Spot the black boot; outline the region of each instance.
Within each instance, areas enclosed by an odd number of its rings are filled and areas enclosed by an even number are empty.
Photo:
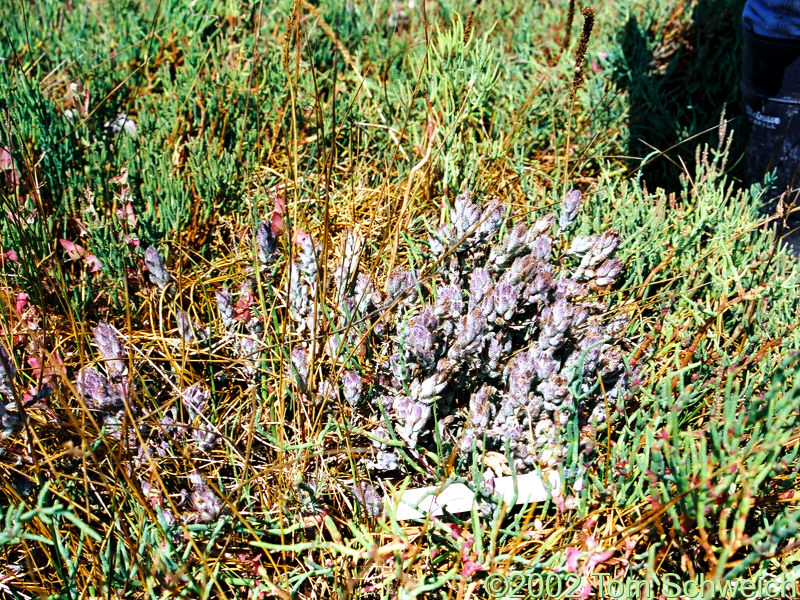
[[[779,196],[790,189],[790,193],[783,198],[787,205],[798,199],[800,187],[800,40],[770,38],[756,34],[745,27],[743,34],[742,92],[746,119],[747,141],[745,156],[745,169],[748,184],[764,181],[765,173],[777,169],[777,178],[774,185],[765,196],[764,211],[774,215]],[[799,209],[791,215],[795,221],[800,215]]]

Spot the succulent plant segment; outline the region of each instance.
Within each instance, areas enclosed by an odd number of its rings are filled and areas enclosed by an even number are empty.
[[[375,441],[376,451],[368,466],[379,473],[403,468],[402,451],[418,457],[420,446],[434,448],[437,437],[464,456],[488,450],[508,451],[518,472],[557,465],[565,458],[564,428],[576,418],[582,427],[595,426],[606,418],[604,399],[614,401],[628,384],[623,363],[625,315],[609,317],[607,304],[598,299],[597,290],[613,284],[623,265],[611,256],[620,239],[614,229],[597,236],[561,239],[577,216],[582,194],[575,189],[567,194],[556,231],[554,216],[547,215],[530,224],[510,220],[507,206],[495,198],[479,205],[470,191],[458,196],[448,219],[430,235],[430,274],[395,267],[386,279],[383,295],[371,279],[355,270],[363,244],[353,233],[348,234],[342,264],[334,271],[337,305],[327,309],[338,316],[337,331],[326,348],[329,358],[336,365],[358,351],[354,346],[371,349],[371,362],[359,372],[351,361],[338,371],[338,385],[356,417],[378,423],[377,438],[401,440],[403,448]],[[309,328],[316,283],[316,245],[305,235],[291,275],[290,312],[302,328]],[[300,380],[306,383],[308,347],[297,345],[291,356]],[[318,388],[329,395],[334,383],[327,377]]]

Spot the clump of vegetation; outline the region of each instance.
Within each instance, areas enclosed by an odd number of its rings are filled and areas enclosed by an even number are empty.
[[[330,284],[337,305],[313,304],[319,277],[319,248],[306,236],[293,268],[289,292],[289,313],[308,330],[319,330],[313,315],[330,320],[325,347],[320,349],[330,374],[314,384],[322,402],[341,396],[355,416],[384,424],[372,432],[379,451],[369,464],[378,471],[404,470],[403,457],[418,463],[416,470],[436,471],[420,451],[425,445],[436,457],[458,450],[468,458],[474,450],[509,451],[515,469],[521,473],[535,467],[563,466],[568,447],[562,442],[567,426],[594,427],[606,417],[598,400],[603,388],[607,398],[616,399],[626,388],[622,348],[614,343],[628,323],[624,313],[608,320],[609,307],[596,299],[596,292],[613,284],[623,264],[611,256],[620,239],[613,229],[601,235],[564,239],[580,208],[581,194],[576,189],[566,195],[557,227],[551,214],[528,225],[507,220],[508,207],[496,197],[481,208],[468,191],[456,198],[449,219],[433,232],[416,270],[394,267],[381,287],[357,268],[363,259],[364,241],[348,231],[341,264],[334,268]],[[315,353],[309,342],[295,345],[292,358],[303,394],[311,385],[309,366]]]
[[[475,597],[497,573],[568,571],[584,597],[597,590],[599,576],[655,581],[668,572],[718,579],[797,579],[797,433],[798,267],[760,216],[762,187],[737,188],[731,120],[708,102],[735,91],[735,37],[733,2],[607,2],[595,16],[572,3],[484,3],[218,2],[77,5],[38,0],[19,15],[0,6],[7,32],[0,54],[0,298],[0,513],[0,589],[11,596],[228,597]],[[391,502],[405,488],[456,482],[474,488],[478,500],[470,513],[399,522]],[[556,469],[565,485],[539,504],[508,507],[492,494],[493,477]],[[717,65],[701,82],[690,57]],[[643,139],[641,123],[649,118],[658,139]],[[584,16],[584,36],[570,35],[576,15]],[[711,33],[718,42],[706,48],[690,38]]]

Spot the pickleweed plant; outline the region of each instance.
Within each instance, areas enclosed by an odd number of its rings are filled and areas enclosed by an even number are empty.
[[[319,389],[339,388],[345,404],[353,407],[353,419],[377,422],[375,453],[367,465],[377,473],[404,469],[403,455],[419,458],[439,442],[468,460],[472,453],[494,450],[507,454],[518,472],[563,465],[567,455],[566,430],[570,422],[583,429],[595,428],[607,418],[604,400],[615,401],[629,383],[622,357],[628,345],[623,334],[629,320],[625,312],[613,312],[601,293],[613,284],[624,265],[611,255],[621,239],[614,229],[598,235],[563,239],[579,213],[581,193],[575,189],[566,194],[558,221],[548,214],[531,223],[513,222],[506,204],[494,197],[481,206],[469,191],[458,196],[448,218],[430,235],[429,265],[418,265],[418,271],[396,267],[387,275],[383,294],[369,277],[355,270],[363,245],[349,232],[343,262],[332,273],[338,304],[323,312],[339,315],[340,335],[333,335],[326,349],[334,365],[369,347],[373,363],[367,368],[352,360],[334,371],[339,384],[326,377]],[[315,290],[317,247],[308,236],[303,236],[291,276],[290,313],[303,329],[309,328]],[[301,381],[306,384],[309,348],[299,343],[292,352],[292,361]]]

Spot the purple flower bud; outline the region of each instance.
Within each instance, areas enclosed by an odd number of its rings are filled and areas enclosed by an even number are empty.
[[[463,435],[459,441],[459,449],[463,452],[467,452],[471,450],[474,443],[478,449],[482,449],[482,445],[481,438],[487,431],[492,410],[491,398],[495,394],[497,390],[490,386],[484,385],[476,392],[471,395],[469,407],[469,413]]]
[[[507,208],[500,199],[493,199],[483,211],[480,218],[480,223],[478,231],[482,239],[489,238],[498,232],[505,221],[507,212]]]
[[[464,308],[461,288],[457,285],[445,285],[437,288],[437,296],[436,303],[433,308],[435,316],[441,317],[445,319],[457,319],[461,314]]]
[[[470,284],[469,289],[470,293],[469,304],[470,309],[481,303],[492,288],[494,284],[492,280],[491,276],[487,270],[482,268],[475,268],[470,275]]]
[[[225,290],[219,291],[215,294],[217,306],[220,313],[223,325],[228,330],[230,330],[234,324],[235,307],[231,295]]]
[[[189,387],[184,390],[182,395],[184,403],[189,413],[190,419],[194,420],[198,416],[203,414],[207,405],[210,396],[210,392],[202,387],[199,382]]]
[[[549,403],[555,405],[551,410],[560,405],[569,397],[567,385],[567,377],[561,374],[556,374],[551,376],[537,386],[537,390],[542,396],[545,402],[545,409]]]
[[[417,439],[419,434],[424,428],[430,416],[431,409],[428,405],[420,402],[414,402],[406,398],[405,402],[395,403],[396,416],[400,424],[397,430],[397,434],[408,443],[411,448],[416,447]]]
[[[581,360],[583,361],[581,375],[590,377],[595,376],[595,378],[601,352],[605,344],[601,344],[603,338],[599,336],[594,336],[590,335],[581,339],[578,343],[577,347],[577,351],[570,356],[567,362],[567,366],[571,368],[577,368]]]
[[[191,438],[196,445],[197,450],[202,453],[206,453],[213,449],[217,440],[217,436],[211,429],[200,427],[192,429]]]
[[[209,523],[215,520],[219,515],[223,507],[223,502],[204,481],[199,472],[195,471],[189,475],[189,479],[193,487],[190,497],[196,520],[199,523]]]
[[[443,255],[448,246],[452,243],[450,227],[444,225],[437,228],[429,237],[429,244],[431,252],[434,258],[437,258]]]
[[[455,228],[458,237],[461,238],[479,221],[481,214],[481,210],[473,201],[473,196],[472,192],[468,190],[458,196],[455,201],[453,214],[451,216],[451,221]]]
[[[487,494],[492,495],[494,494],[495,486],[495,476],[491,469],[487,469],[481,476],[480,488]]]
[[[616,230],[612,229],[603,233],[595,242],[584,256],[580,264],[573,277],[579,280],[592,278],[594,274],[593,269],[608,258],[615,249],[619,243],[619,234]]]
[[[507,393],[513,398],[521,401],[527,397],[533,383],[535,375],[535,370],[533,362],[529,354],[524,352],[519,354],[513,359],[505,369],[504,378],[507,384]]]
[[[531,255],[534,258],[540,260],[547,260],[550,256],[552,249],[552,239],[547,235],[541,235],[534,239],[529,246]]]
[[[456,332],[456,344],[451,347],[452,358],[456,359],[462,357],[467,350],[479,351],[482,344],[481,337],[485,330],[487,324],[486,319],[482,313],[479,306],[468,312],[459,322]]]
[[[520,256],[514,260],[509,269],[505,271],[500,280],[502,282],[506,282],[515,285],[529,279],[535,274],[540,263],[530,254]]]
[[[487,263],[494,270],[500,270],[505,268],[515,258],[526,249],[525,241],[527,233],[525,223],[519,223],[511,229],[497,246],[493,246]]]
[[[154,246],[150,246],[145,250],[144,261],[148,269],[150,281],[162,290],[167,286],[170,280],[170,276],[165,268],[163,259]]]
[[[189,315],[184,310],[178,310],[176,316],[176,322],[179,335],[186,343],[190,343],[195,338],[194,331]]]
[[[13,397],[13,380],[16,374],[16,371],[13,363],[9,355],[4,346],[0,343],[0,394],[9,397]]]
[[[92,408],[109,412],[118,410],[123,407],[122,399],[109,383],[107,379],[101,375],[92,367],[85,367],[78,374],[75,386],[77,390],[85,399],[88,405]]]
[[[426,328],[420,325],[415,324],[410,328],[407,341],[408,347],[413,356],[424,363],[429,364],[433,362],[435,349],[434,347],[435,339],[433,333]]]
[[[316,402],[319,404],[328,404],[336,401],[337,395],[337,389],[330,380],[326,378],[321,381],[318,386],[316,392]]]
[[[470,401],[469,426],[474,430],[481,433],[487,429],[491,415],[491,399],[497,391],[495,388],[484,384],[477,392],[471,395]]]
[[[555,220],[552,214],[547,214],[537,220],[533,225],[529,233],[532,237],[531,238],[540,236],[546,234],[550,236]]]
[[[432,332],[436,330],[439,324],[439,321],[433,309],[429,307],[426,307],[418,313],[414,319],[415,325],[419,325]]]
[[[557,372],[560,367],[559,363],[554,357],[552,347],[545,350],[534,347],[529,352],[529,356],[538,379],[543,380],[548,378]]]
[[[573,306],[564,297],[558,298],[558,296],[552,306],[551,321],[559,330],[564,331],[569,327],[570,321],[574,311]]]
[[[486,350],[487,360],[484,366],[485,368],[485,372],[491,377],[497,376],[500,363],[503,357],[503,354],[506,349],[498,336],[492,336],[489,340]]]
[[[544,303],[548,295],[554,286],[552,272],[552,267],[548,264],[538,263],[536,268],[535,275],[532,281],[528,284],[523,293],[523,297],[529,304],[540,303]]]
[[[297,345],[292,349],[291,356],[291,360],[294,367],[297,371],[300,381],[304,386],[307,385],[308,377],[308,358],[306,350],[301,345]]]
[[[623,265],[622,260],[615,258],[607,260],[596,269],[596,285],[601,286],[609,285],[614,283],[618,274],[621,272]]]
[[[555,293],[557,298],[564,298],[568,300],[572,300],[586,294],[588,290],[587,286],[569,278],[558,280],[555,284]]]
[[[519,287],[506,282],[501,282],[496,285],[493,292],[494,304],[494,311],[498,318],[508,322],[512,317],[517,307],[519,292]]]
[[[256,364],[260,356],[260,347],[258,341],[252,337],[247,336],[243,336],[237,339],[237,357],[244,362],[244,370],[249,375],[253,375],[256,371]]]
[[[419,380],[412,381],[410,388],[410,396],[414,400],[431,406],[436,400],[441,391],[446,387],[448,380],[448,373],[443,371],[439,371],[426,379],[420,383]]]
[[[610,375],[610,374],[622,371],[624,367],[622,351],[618,346],[606,345],[602,350],[599,360],[600,364],[600,370],[603,375]]]
[[[571,319],[571,325],[570,325],[573,329],[579,327],[587,320],[588,316],[588,311],[582,306],[574,308]]]
[[[7,412],[6,407],[1,401],[0,404],[0,441],[7,438],[14,434],[20,422],[16,414]]]
[[[599,236],[590,236],[584,237],[578,236],[573,239],[570,248],[567,253],[568,255],[581,257],[593,247],[597,242]]]
[[[390,356],[388,363],[390,371],[393,376],[393,380],[390,387],[397,387],[401,381],[406,381],[406,372],[407,368],[404,364],[403,357],[397,352]]]
[[[369,482],[365,481],[359,481],[353,489],[354,495],[364,511],[367,517],[372,518],[376,518],[380,516],[383,510],[383,499]]]
[[[383,451],[376,452],[376,460],[369,463],[369,466],[379,471],[394,471],[399,470],[401,465],[399,456],[395,452]]]
[[[101,321],[93,331],[96,344],[101,355],[106,361],[106,366],[108,373],[111,377],[120,376],[128,372],[124,360],[127,356],[125,349],[119,340],[114,329],[106,321]]]
[[[277,246],[277,237],[274,232],[271,221],[259,222],[256,232],[256,239],[259,261],[262,267],[266,269],[272,263]]]
[[[573,312],[572,306],[563,297],[557,299],[554,304],[543,311],[544,326],[541,333],[539,342],[544,350],[557,348],[563,344],[565,337],[565,332],[569,329]]]
[[[360,401],[363,387],[363,379],[359,374],[353,371],[343,371],[342,378],[343,394],[345,399],[351,406],[355,406]]]
[[[388,275],[385,286],[386,292],[391,299],[395,299],[405,294],[410,294],[409,300],[412,301],[416,298],[415,287],[415,279],[413,275],[409,270],[399,267],[395,267]]]
[[[580,207],[582,195],[580,191],[576,189],[572,189],[565,196],[559,220],[559,228],[562,232],[567,230],[572,224],[577,216]]]

